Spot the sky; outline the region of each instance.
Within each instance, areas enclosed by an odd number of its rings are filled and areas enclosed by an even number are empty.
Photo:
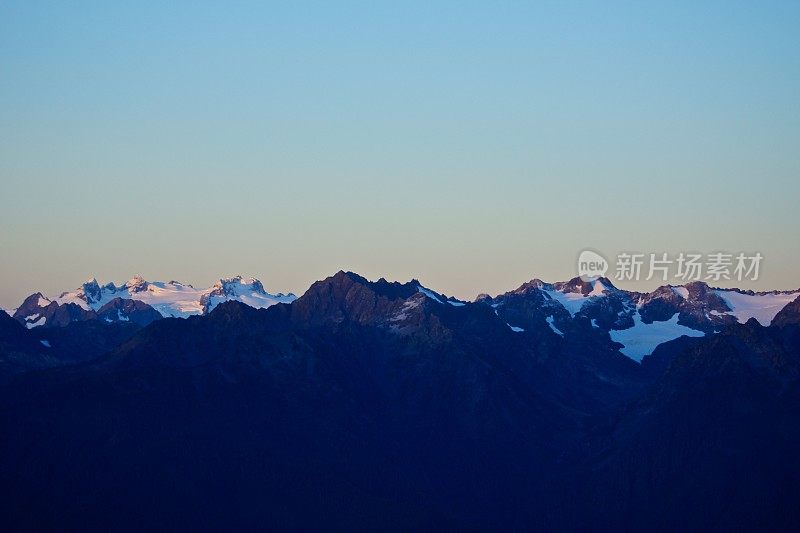
[[[404,281],[415,277],[438,291],[463,298],[506,292],[535,277],[555,282],[575,276],[577,255],[587,247],[611,257],[620,252],[760,252],[764,257],[759,281],[736,284],[757,290],[800,287],[797,203],[800,191],[800,2],[321,2],[41,2],[27,0],[0,2],[0,307],[13,308],[32,291],[54,296],[91,278],[121,283],[138,273],[150,280],[177,280],[203,287],[234,273],[258,277],[269,291],[303,292],[311,283],[341,269]],[[628,288],[657,287],[653,281],[618,285]]]

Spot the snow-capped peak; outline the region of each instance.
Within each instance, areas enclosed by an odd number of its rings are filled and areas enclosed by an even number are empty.
[[[123,286],[132,292],[138,292],[146,290],[149,284],[141,275],[136,275]]]
[[[279,303],[288,303],[297,298],[292,294],[285,295],[281,293],[274,295],[267,293],[260,280],[253,278],[243,278],[240,274],[231,278],[222,278],[203,294],[200,301],[205,313],[210,312],[220,303],[227,300],[236,300],[256,308],[264,308]]]
[[[565,293],[579,293],[585,296],[600,296],[604,294],[608,291],[616,291],[617,289],[609,279],[604,277],[596,278],[586,281],[579,277],[577,277],[565,282],[554,283],[553,287],[560,292]]]
[[[573,316],[582,308],[584,304],[590,300],[608,296],[609,293],[619,291],[607,278],[598,278],[591,281],[585,281],[578,277],[568,281],[555,283],[551,285],[545,284],[542,288],[547,295],[553,300],[558,302]]]
[[[266,295],[266,292],[260,280],[253,278],[244,278],[240,275],[229,278],[222,278],[214,284],[212,292],[216,291],[220,294],[235,294],[244,291],[253,292]]]
[[[166,282],[148,282],[141,276],[137,275],[121,286],[111,283],[101,286],[94,277],[75,290],[62,293],[55,301],[60,305],[74,304],[86,311],[98,311],[105,305],[116,298],[140,301],[152,307],[164,317],[184,317],[208,313],[219,303],[229,300],[235,300],[257,308],[264,308],[274,304],[293,301],[296,297],[292,293],[272,295],[266,292],[261,282],[257,279],[238,276],[230,278],[222,278],[211,287],[204,289],[197,289],[192,286],[174,281]],[[43,308],[49,305],[52,301],[38,294],[38,301],[34,307]]]

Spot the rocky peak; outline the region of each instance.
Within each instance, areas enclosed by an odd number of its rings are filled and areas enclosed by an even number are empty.
[[[560,282],[553,284],[555,289],[565,293],[579,293],[585,296],[590,295],[601,295],[608,291],[613,291],[617,290],[611,281],[606,277],[601,277],[587,282],[580,277],[576,277],[564,282]]]
[[[148,282],[140,275],[136,275],[128,281],[125,286],[131,294],[132,293],[141,292],[147,290],[148,286]]]
[[[410,300],[414,299],[414,307],[425,306],[427,293],[420,290],[421,286],[417,280],[405,283],[390,282],[382,278],[375,282],[371,282],[359,275],[351,272],[340,271],[332,276],[314,283],[305,294],[292,303],[292,319],[314,326],[338,324],[347,321],[351,321],[363,324],[388,323],[392,318],[403,314],[402,309]]]
[[[37,292],[32,294],[25,299],[19,307],[18,311],[25,309],[29,309],[36,308],[45,307],[51,303],[53,303],[50,300],[43,296],[41,292]]]
[[[551,287],[551,285],[537,278],[535,278],[532,280],[524,283],[513,292],[517,294],[525,294],[533,291],[537,291],[546,288]]]
[[[688,283],[684,286],[688,291],[690,299],[704,299],[710,290],[709,284],[701,281],[693,281]]]
[[[101,296],[102,290],[96,278],[92,278],[84,283],[78,290],[78,296],[87,301],[88,302],[95,302],[100,300]]]

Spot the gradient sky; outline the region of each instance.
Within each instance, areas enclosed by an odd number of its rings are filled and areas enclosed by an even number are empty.
[[[618,251],[759,251],[765,256],[761,280],[747,288],[798,288],[799,240],[796,208],[800,191],[800,2],[484,2],[284,2],[172,2],[39,2],[27,0],[0,2],[0,307],[16,307],[24,296],[38,290],[50,295],[76,287],[88,277],[120,283],[135,275],[207,286],[220,276],[240,273],[261,278],[268,290],[303,292],[311,282],[345,268],[372,278],[421,279],[428,287],[464,298],[507,291],[534,277],[556,280],[574,277],[577,254],[586,246],[614,256]]]

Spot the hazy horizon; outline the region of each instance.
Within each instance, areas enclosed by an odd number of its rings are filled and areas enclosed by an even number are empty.
[[[658,5],[544,2],[536,5],[452,3],[381,6],[357,2],[277,5],[245,2],[218,7],[205,3],[72,4],[29,2],[0,4],[0,128],[0,308],[14,308],[32,291],[54,296],[92,278],[120,283],[139,273],[148,280],[176,280],[201,286],[238,273],[261,279],[268,291],[302,293],[311,283],[342,269],[403,282],[416,277],[434,290],[465,299],[508,291],[535,277],[555,281],[575,277],[578,252],[590,247],[612,257],[619,252],[760,252],[765,257],[758,282],[708,282],[757,290],[798,289],[796,266],[800,261],[796,208],[800,184],[800,2],[777,1],[754,4],[729,2]],[[652,289],[662,282],[614,283],[623,288]]]

